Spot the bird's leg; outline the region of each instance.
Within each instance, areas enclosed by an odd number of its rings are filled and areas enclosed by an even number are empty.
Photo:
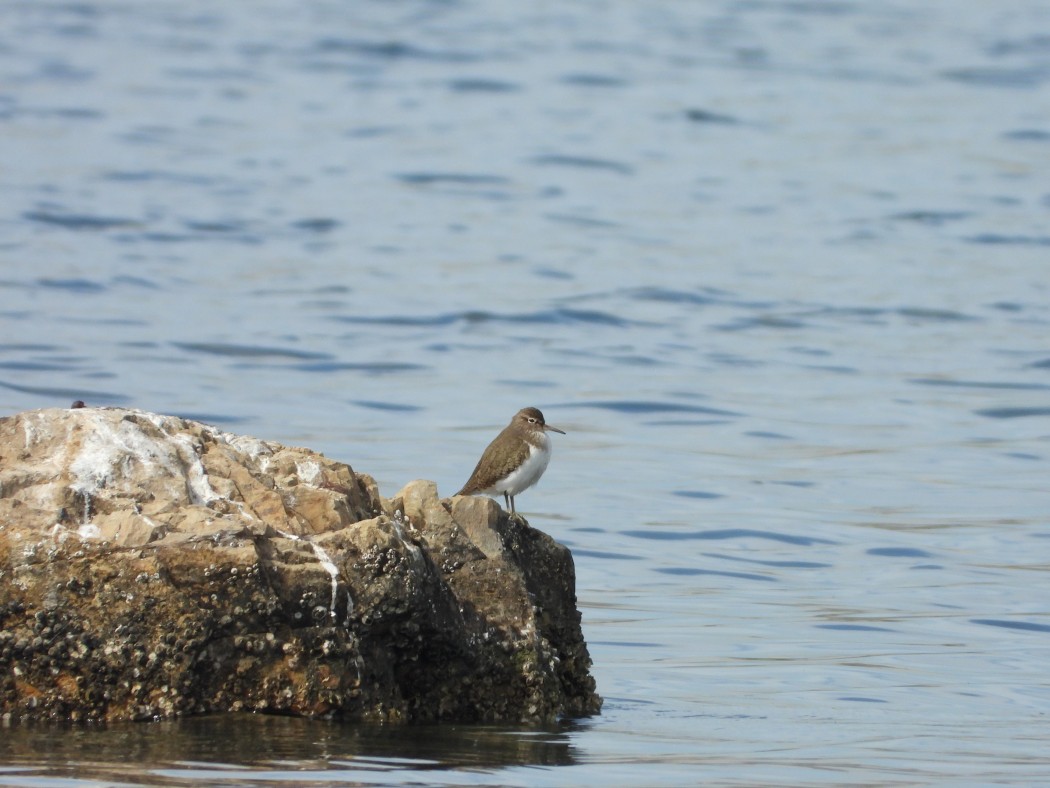
[[[515,505],[514,500],[514,496],[509,496],[510,511],[512,514],[516,513]]]

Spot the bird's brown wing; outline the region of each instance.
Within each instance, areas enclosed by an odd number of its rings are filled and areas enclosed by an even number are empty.
[[[513,451],[508,451],[504,448],[510,436],[506,435],[508,430],[504,430],[487,447],[468,481],[456,495],[471,495],[490,488],[495,483],[508,475],[530,455],[529,445],[523,441],[513,441],[518,444]]]

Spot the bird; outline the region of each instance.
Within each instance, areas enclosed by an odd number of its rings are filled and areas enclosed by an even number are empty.
[[[485,449],[468,481],[456,495],[471,495],[476,494],[497,495],[502,494],[511,514],[516,513],[514,497],[535,484],[547,468],[551,455],[551,441],[546,432],[566,433],[562,430],[547,424],[541,411],[534,407],[526,407],[517,412],[510,422]]]

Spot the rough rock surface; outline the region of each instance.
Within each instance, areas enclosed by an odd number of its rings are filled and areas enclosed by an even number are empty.
[[[597,712],[600,707],[575,604],[574,567],[569,551],[486,498],[439,499],[433,482],[412,482],[390,500],[380,497],[373,479],[314,452],[231,434],[191,421],[132,410],[87,408],[28,412],[0,419],[0,715],[5,719],[126,720],[237,710],[369,720],[538,722]]]

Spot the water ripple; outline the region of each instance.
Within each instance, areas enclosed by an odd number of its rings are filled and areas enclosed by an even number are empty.
[[[629,561],[644,560],[644,557],[631,554],[602,551],[578,548],[572,550],[573,557],[585,557],[606,560],[625,560]]]
[[[478,77],[480,78],[460,78],[451,80],[448,84],[451,91],[464,93],[509,93],[521,90],[521,85],[514,82]]]
[[[884,557],[923,558],[930,558],[934,556],[931,553],[917,548],[895,547],[887,547],[885,548],[871,548],[865,552],[869,555]]]
[[[116,217],[68,212],[55,209],[39,209],[23,213],[23,218],[30,221],[57,226],[67,229],[79,231],[98,231],[119,228],[137,227],[141,224],[138,220],[125,217]]]
[[[1028,68],[1002,68],[978,66],[974,67],[952,69],[941,72],[941,76],[945,79],[969,85],[984,87],[1015,88],[1033,88],[1041,86],[1050,79],[1050,72],[1045,68],[1038,67]]]
[[[719,330],[730,332],[758,329],[805,329],[814,327],[817,321],[858,321],[869,324],[884,324],[887,318],[896,316],[907,320],[912,323],[959,323],[978,322],[981,318],[954,310],[909,306],[890,308],[822,305],[799,305],[792,309],[773,310],[769,304],[755,304],[753,310],[763,310],[757,314],[747,315],[717,326]]]
[[[364,400],[352,400],[351,404],[369,409],[393,412],[417,412],[425,409],[420,406],[387,402],[383,402]]]
[[[588,228],[607,229],[613,229],[621,227],[621,223],[615,221],[595,218],[578,214],[556,213],[545,213],[542,217],[554,222]]]
[[[626,297],[641,301],[649,301],[700,306],[706,306],[724,301],[725,294],[721,291],[712,289],[690,290],[679,290],[650,286],[632,289],[623,293]]]
[[[1050,246],[1050,236],[1014,235],[1010,235],[994,233],[984,233],[966,238],[965,240],[971,243],[989,245],[1008,245],[1031,246]]]
[[[967,211],[935,210],[913,210],[890,215],[890,220],[915,222],[915,223],[933,226],[940,226],[946,223],[970,218],[973,214]]]
[[[1050,390],[1050,385],[1037,383],[1002,382],[994,381],[954,380],[937,378],[912,378],[908,382],[919,385],[956,388],[966,388],[1000,390]]]
[[[754,564],[765,566],[780,568],[817,569],[831,568],[834,566],[828,563],[804,561],[790,560],[768,560],[748,558],[741,556],[730,555],[718,553],[702,553],[703,556],[723,560]]]
[[[0,346],[0,352],[19,351],[44,352],[51,352],[61,350],[66,350],[67,348],[58,345],[48,344],[26,343],[2,343]]]
[[[810,546],[818,544],[832,545],[836,543],[830,540],[814,537],[807,537],[753,529],[717,529],[705,531],[667,531],[652,529],[638,530],[623,530],[624,535],[648,540],[671,541],[704,540],[718,540],[755,538],[802,546]]]
[[[113,392],[97,391],[79,387],[59,387],[29,386],[0,381],[0,387],[24,393],[70,401],[78,399],[84,400],[92,404],[102,403],[112,405],[126,404],[129,400],[127,396]]]
[[[1050,142],[1050,131],[1046,131],[1041,129],[1016,129],[1003,134],[1004,139],[1027,142]]]
[[[1031,622],[994,619],[971,619],[972,623],[988,626],[1000,627],[1010,629],[1035,632],[1050,633],[1050,625]]]
[[[332,354],[306,351],[296,349],[253,345],[245,345],[229,343],[205,342],[173,342],[173,346],[186,351],[213,355],[243,358],[280,358],[296,360],[317,360],[332,359]]]
[[[682,413],[713,415],[729,417],[739,417],[745,414],[709,407],[657,401],[609,400],[595,400],[589,401],[564,403],[558,407],[593,408],[633,414]]]
[[[583,73],[571,73],[562,76],[559,81],[565,84],[582,87],[615,88],[623,87],[628,84],[623,78],[601,74]]]
[[[427,369],[427,365],[407,362],[343,362],[332,361],[298,364],[294,368],[305,372],[328,373],[344,371],[355,371],[376,374],[382,374],[413,371]]]
[[[896,631],[890,628],[869,625],[853,624],[840,624],[831,623],[827,624],[817,624],[815,628],[842,631],[860,631],[883,632],[891,632]]]
[[[103,173],[101,179],[126,183],[167,183],[202,187],[215,185],[219,180],[214,176],[207,175],[184,173],[174,171],[142,169],[144,170],[114,170]]]
[[[902,307],[892,311],[897,315],[914,320],[938,322],[970,322],[979,320],[980,318],[953,310],[939,309],[920,307]]]
[[[322,52],[344,52],[382,60],[416,60],[449,63],[465,63],[480,60],[479,55],[464,51],[428,49],[400,41],[372,41],[356,39],[328,37],[318,40],[314,45],[316,49]]]
[[[1036,417],[1050,416],[1050,407],[996,407],[998,408],[979,409],[974,411],[975,414],[985,417],[995,419],[1010,419]]]
[[[676,490],[671,493],[676,496],[685,498],[707,500],[716,499],[725,497],[721,494],[695,490]]]
[[[622,328],[633,326],[651,326],[655,324],[627,319],[608,312],[560,307],[553,309],[518,314],[498,313],[482,310],[472,310],[427,316],[393,315],[371,316],[334,316],[334,320],[350,324],[383,325],[407,327],[437,327],[463,323],[471,324],[496,323],[554,325],[565,325],[581,323]]]
[[[753,573],[735,572],[702,569],[690,567],[663,567],[653,570],[659,573],[680,576],[717,576],[737,579],[756,580],[766,582],[778,582],[776,578],[766,575],[762,575]]]
[[[43,278],[36,281],[39,286],[49,288],[66,290],[81,294],[105,292],[106,286],[97,282],[85,279],[57,279]]]
[[[306,218],[293,221],[290,226],[294,229],[299,230],[303,230],[319,234],[331,232],[341,226],[341,222],[336,219],[328,217],[317,217],[315,218]]]
[[[511,183],[508,178],[496,175],[476,173],[430,172],[416,172],[398,173],[394,177],[405,183],[415,185],[448,184],[472,186],[481,185],[487,186],[492,185],[505,185]]]
[[[68,371],[70,367],[68,363],[44,362],[22,361],[2,361],[0,364],[0,369],[4,369],[16,371]]]
[[[700,123],[722,125],[737,125],[741,122],[733,116],[698,108],[686,110],[685,115],[689,121]]]
[[[531,163],[543,166],[552,166],[594,170],[602,170],[624,175],[630,175],[634,174],[634,168],[626,164],[611,160],[593,157],[555,154],[549,154],[534,157],[530,159]]]

